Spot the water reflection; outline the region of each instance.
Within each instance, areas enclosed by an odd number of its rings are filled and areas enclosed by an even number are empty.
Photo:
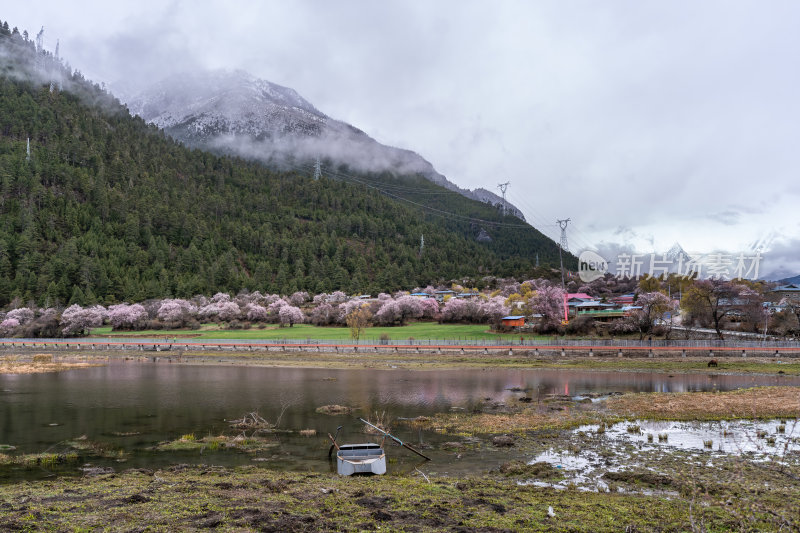
[[[800,379],[780,376],[676,375],[649,373],[552,370],[488,369],[418,371],[398,370],[344,370],[185,365],[129,362],[59,373],[0,376],[0,444],[13,444],[23,453],[43,452],[57,443],[83,435],[129,449],[141,448],[188,433],[217,434],[228,430],[228,421],[255,410],[272,422],[286,406],[280,426],[293,430],[315,428],[324,439],[296,439],[294,446],[307,448],[306,455],[317,454],[325,446],[324,435],[342,424],[347,439],[363,428],[354,418],[385,411],[388,417],[411,417],[446,411],[455,406],[467,409],[487,398],[498,401],[515,401],[523,392],[529,395],[561,394],[578,395],[636,391],[679,392],[701,390],[724,390],[761,385],[800,385]],[[358,410],[350,417],[334,417],[316,413],[316,407],[331,404],[348,405]]]

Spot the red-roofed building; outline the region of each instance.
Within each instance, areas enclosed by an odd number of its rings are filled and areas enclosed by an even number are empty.
[[[620,296],[616,297],[610,299],[610,302],[615,304],[619,306],[629,306],[633,304],[634,297],[633,293]]]
[[[585,301],[594,300],[594,298],[589,295],[585,293],[567,293],[566,297],[568,302],[569,301],[573,299],[579,299]]]

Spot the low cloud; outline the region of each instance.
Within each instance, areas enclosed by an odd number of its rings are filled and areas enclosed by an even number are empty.
[[[762,278],[770,280],[777,280],[800,275],[800,238],[792,238],[779,240],[773,243],[763,254]]]

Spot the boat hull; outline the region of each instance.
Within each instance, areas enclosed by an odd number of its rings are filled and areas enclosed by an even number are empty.
[[[337,452],[337,470],[338,474],[347,476],[357,474],[366,474],[383,475],[386,471],[386,460],[384,451],[378,444],[353,444],[351,445],[342,445]]]

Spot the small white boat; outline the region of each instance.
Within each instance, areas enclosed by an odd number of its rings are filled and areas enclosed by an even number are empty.
[[[338,447],[337,456],[337,471],[339,475],[368,474],[383,475],[386,471],[386,460],[384,451],[381,445],[373,443],[365,443],[363,444],[343,444]]]

